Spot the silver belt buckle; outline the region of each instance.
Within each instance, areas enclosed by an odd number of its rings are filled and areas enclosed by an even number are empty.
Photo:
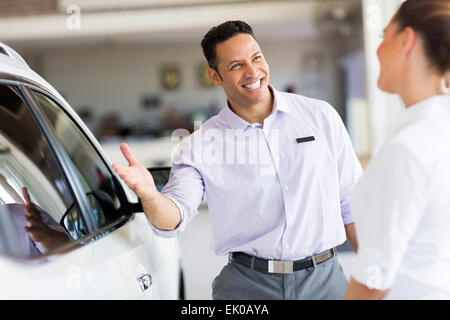
[[[271,273],[277,273],[286,274],[293,273],[293,261],[285,261],[269,260],[268,263],[268,272]]]

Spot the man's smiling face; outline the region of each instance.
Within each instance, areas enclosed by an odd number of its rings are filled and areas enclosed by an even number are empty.
[[[211,68],[209,71],[213,82],[218,86],[222,86],[227,97],[232,106],[236,105],[243,108],[265,102],[266,99],[270,99],[270,92],[268,88],[269,80],[269,68],[258,44],[250,34],[240,33],[219,44],[216,46],[217,66],[219,74]]]

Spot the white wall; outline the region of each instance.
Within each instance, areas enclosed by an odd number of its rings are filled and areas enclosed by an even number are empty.
[[[200,87],[197,82],[196,66],[204,60],[199,44],[160,48],[147,48],[120,50],[109,50],[103,49],[53,52],[42,55],[41,68],[44,77],[60,91],[75,109],[86,106],[91,106],[96,117],[110,111],[119,111],[125,123],[135,121],[142,113],[140,106],[140,98],[144,93],[161,94],[163,105],[173,105],[183,110],[192,110],[199,107],[206,107],[213,103],[222,108],[225,102],[225,96],[220,88],[205,89]],[[335,98],[334,77],[334,61],[329,51],[318,43],[305,43],[299,44],[285,42],[281,43],[259,43],[269,63],[271,74],[271,82],[277,89],[282,90],[289,84],[293,84],[298,92],[326,100],[332,103]],[[163,91],[160,85],[160,67],[172,63],[180,66],[182,81],[181,86],[174,92]],[[305,69],[303,57],[306,53],[320,54],[324,57],[319,70]],[[319,75],[319,82],[311,84],[309,77]]]
[[[195,66],[203,60],[198,51],[190,47],[169,49],[156,49],[115,51],[89,51],[52,53],[44,56],[43,61],[44,76],[62,93],[75,109],[85,106],[91,106],[96,116],[112,111],[118,111],[123,117],[124,122],[135,120],[142,112],[140,105],[140,100],[143,94],[162,94],[159,71],[162,66],[173,63],[179,65],[182,77],[181,87],[173,92],[164,92],[162,99],[163,105],[174,105],[190,110],[198,106],[206,106],[210,103],[221,99],[221,91],[214,89],[202,89],[196,84]]]
[[[371,138],[371,153],[373,154],[377,152],[385,139],[392,125],[396,114],[403,109],[403,104],[397,95],[390,95],[383,92],[378,88],[377,83],[379,72],[379,64],[376,52],[379,45],[381,43],[383,30],[387,25],[394,14],[401,4],[402,0],[392,0],[388,1],[382,0],[363,0],[363,5],[364,35],[367,83],[367,87]]]
[[[352,52],[341,60],[342,67],[346,70],[347,76],[347,81],[346,88],[347,128],[349,133],[352,138],[353,146],[357,155],[361,157],[369,157],[371,153],[371,143],[369,125],[369,107],[367,101],[366,79],[365,66],[365,57],[363,48]]]

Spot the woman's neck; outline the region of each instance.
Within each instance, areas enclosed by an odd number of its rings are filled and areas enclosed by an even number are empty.
[[[434,73],[432,74],[411,75],[406,77],[407,81],[403,87],[399,89],[398,93],[406,108],[410,107],[432,96],[439,94],[441,90],[441,77]]]

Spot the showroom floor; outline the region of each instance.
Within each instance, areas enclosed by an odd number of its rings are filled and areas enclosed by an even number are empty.
[[[203,300],[207,300],[211,299],[211,285],[213,280],[218,274],[222,268],[228,261],[228,256],[217,257],[209,247],[211,236],[211,232],[209,216],[207,208],[202,208],[199,212],[193,219],[187,227],[181,234],[179,238],[181,247],[182,263],[185,279],[186,299],[191,300],[196,299]]]
[[[228,261],[228,256],[217,257],[209,247],[211,236],[211,232],[209,215],[206,207],[200,209],[198,213],[179,237],[181,249],[183,270],[184,270],[186,295],[186,299],[191,300],[197,299],[200,300],[207,300],[211,299],[211,285],[213,280]],[[354,256],[353,252],[344,251],[344,252],[339,251],[338,257],[346,275],[348,278],[351,265],[351,261]]]

